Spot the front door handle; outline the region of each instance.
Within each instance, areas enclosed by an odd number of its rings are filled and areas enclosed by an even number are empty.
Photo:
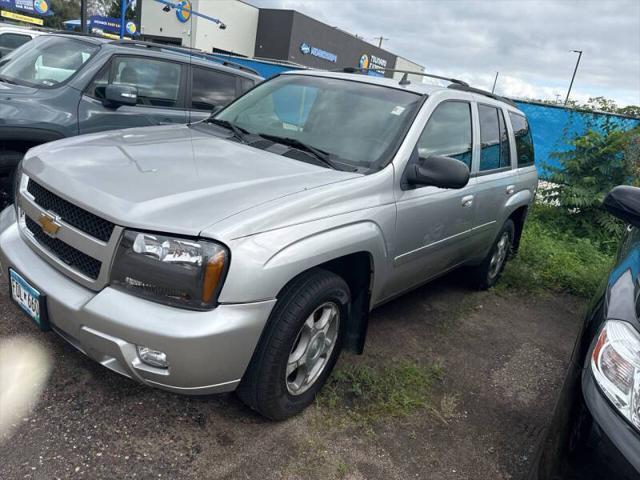
[[[472,195],[468,195],[462,198],[462,207],[466,208],[472,206],[474,198],[474,196]]]
[[[515,191],[515,187],[514,185],[510,185],[506,187],[506,194],[508,195],[512,195]]]

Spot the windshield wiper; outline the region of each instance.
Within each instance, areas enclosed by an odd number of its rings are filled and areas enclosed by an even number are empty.
[[[0,82],[2,82],[14,85],[18,85],[15,81],[11,80],[4,76],[0,76]]]
[[[232,131],[235,138],[246,144],[247,142],[245,135],[249,133],[248,131],[238,126],[231,122],[226,120],[213,118],[210,118],[205,121],[208,123],[212,123]]]
[[[337,170],[345,170],[331,160],[331,154],[325,151],[307,144],[297,139],[288,137],[281,137],[276,135],[264,134],[259,134],[260,137],[288,146],[310,153],[321,162],[330,168]]]

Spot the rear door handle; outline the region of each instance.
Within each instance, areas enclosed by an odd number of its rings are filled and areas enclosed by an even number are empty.
[[[515,187],[514,185],[510,185],[506,187],[506,194],[508,195],[512,195],[515,191]]]
[[[474,196],[472,195],[468,195],[462,198],[462,207],[469,207],[473,204]]]

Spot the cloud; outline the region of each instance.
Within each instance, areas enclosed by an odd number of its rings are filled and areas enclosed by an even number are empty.
[[[388,50],[425,66],[427,71],[470,80],[479,87],[490,88],[496,71],[500,71],[496,92],[511,96],[552,99],[565,96],[577,57],[571,50],[584,50],[572,93],[572,99],[582,100],[597,96],[612,98],[621,105],[640,104],[640,2],[636,0],[499,0],[490,1],[456,0],[249,0],[258,7],[293,9],[331,25],[361,36],[374,43],[374,37],[382,35],[389,38],[382,46]]]

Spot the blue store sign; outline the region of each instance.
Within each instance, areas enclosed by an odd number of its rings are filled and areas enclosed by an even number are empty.
[[[120,19],[118,18],[101,16],[94,15],[89,18],[91,29],[98,28],[105,32],[116,34],[120,34]],[[125,29],[126,33],[133,36],[138,34],[137,24],[129,20],[125,25]]]
[[[337,55],[333,53],[314,47],[304,41],[300,46],[300,52],[304,55],[309,55],[317,57],[328,61],[333,63],[337,63]]]
[[[50,8],[49,0],[0,0],[0,9],[12,10],[16,10],[40,16],[51,16],[53,13]]]

